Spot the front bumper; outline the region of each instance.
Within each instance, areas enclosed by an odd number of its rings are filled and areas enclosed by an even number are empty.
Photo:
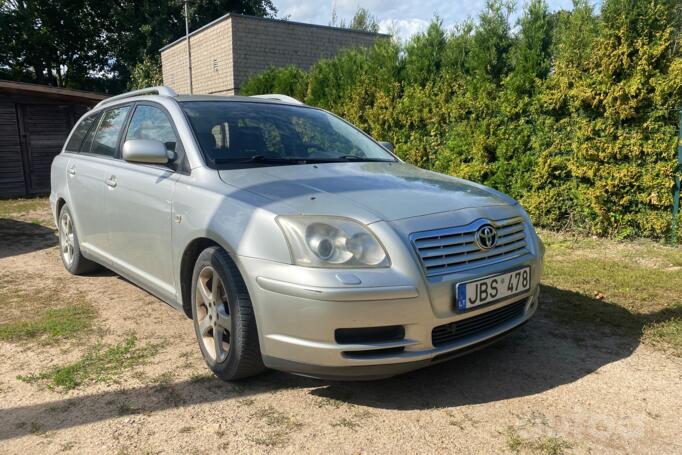
[[[343,285],[336,270],[310,269],[251,258],[240,258],[243,275],[247,281],[257,319],[264,363],[271,368],[309,376],[330,379],[373,379],[391,376],[440,362],[488,345],[527,322],[537,309],[542,261],[537,256],[528,255],[516,260],[477,270],[476,275],[485,276],[526,265],[531,266],[532,276],[530,292],[459,314],[455,309],[452,293],[447,294],[446,289],[454,290],[455,280],[430,283],[425,280],[414,258],[394,258],[404,266],[378,270],[353,270],[361,284]],[[494,312],[519,302],[524,309],[513,317],[463,338],[449,343],[433,345],[432,330],[437,327]],[[339,343],[335,334],[337,329],[397,326],[404,327],[404,335],[398,339],[376,340],[368,342]]]
[[[420,360],[405,361],[398,363],[371,365],[333,366],[312,365],[283,359],[264,356],[264,363],[270,368],[319,379],[338,380],[370,380],[383,379],[418,369],[441,363],[486,347],[497,342],[525,324],[528,320],[526,319],[511,328],[467,346],[449,350],[445,352],[426,359]]]

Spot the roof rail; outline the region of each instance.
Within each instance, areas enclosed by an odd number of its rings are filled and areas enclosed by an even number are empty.
[[[269,99],[276,100],[292,104],[303,105],[304,103],[292,97],[286,95],[280,94],[264,94],[260,95],[252,95],[252,97],[256,98]]]
[[[167,86],[156,86],[158,87],[153,87],[136,90],[125,93],[107,98],[98,103],[96,107],[102,106],[108,104],[112,102],[131,97],[145,95],[154,94],[162,96],[173,97],[177,96],[176,92]]]

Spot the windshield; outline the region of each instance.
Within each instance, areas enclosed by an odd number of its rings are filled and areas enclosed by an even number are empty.
[[[353,161],[396,161],[393,156],[358,129],[336,117],[318,109],[269,103],[226,101],[192,101],[181,103],[206,159],[214,166],[222,168],[236,163],[249,163],[255,165],[296,164]]]

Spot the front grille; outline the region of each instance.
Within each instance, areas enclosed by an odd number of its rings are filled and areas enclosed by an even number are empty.
[[[432,331],[432,343],[436,347],[464,339],[481,332],[491,329],[522,316],[527,298],[517,302],[482,314],[458,321],[435,327]]]
[[[427,277],[459,272],[481,266],[504,261],[529,253],[526,240],[525,228],[522,218],[517,217],[498,221],[478,220],[468,225],[450,228],[414,233],[410,237],[419,255]],[[489,224],[495,227],[497,234],[497,241],[494,247],[488,250],[481,249],[475,242],[476,230],[485,224]]]

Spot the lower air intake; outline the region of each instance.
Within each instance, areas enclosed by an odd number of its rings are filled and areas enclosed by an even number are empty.
[[[432,343],[436,347],[459,341],[477,334],[494,328],[522,316],[527,298],[519,301],[485,313],[477,315],[472,317],[436,327],[432,330]]]

